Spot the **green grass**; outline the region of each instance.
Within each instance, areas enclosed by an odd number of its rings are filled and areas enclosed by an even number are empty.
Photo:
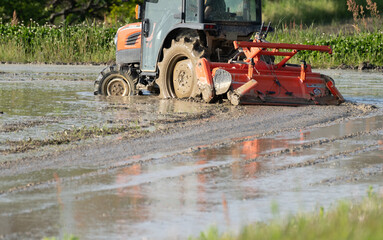
[[[79,238],[75,236],[71,235],[63,235],[65,236],[61,239],[64,240],[79,240]],[[43,240],[57,240],[60,238],[52,237],[47,237],[43,238]]]
[[[27,63],[33,62],[36,63],[105,63],[115,58],[115,47],[113,42],[113,38],[117,28],[101,25],[89,24],[91,25],[84,24],[73,26],[59,27],[46,25],[42,26],[35,24],[29,26],[5,24],[0,23],[0,61],[10,62]]]
[[[339,203],[336,207],[326,212],[321,208],[319,212],[307,214],[299,214],[290,217],[285,220],[274,220],[268,223],[257,223],[246,226],[241,230],[239,234],[225,233],[221,233],[215,228],[211,228],[206,232],[201,233],[199,237],[195,238],[190,238],[190,240],[255,240],[271,239],[276,240],[282,239],[285,240],[339,240],[345,239],[350,240],[361,240],[365,239],[374,240],[378,240],[383,239],[383,199],[370,191],[368,196],[362,203],[356,204],[344,201]]]
[[[201,233],[199,237],[190,237],[189,240],[346,240],[379,240],[383,239],[383,196],[376,195],[370,187],[367,197],[359,203],[353,203],[349,201],[341,201],[335,207],[331,208],[326,212],[324,208],[320,208],[318,212],[310,213],[302,213],[291,216],[285,219],[275,219],[265,223],[259,222],[243,227],[239,234],[228,233],[220,233],[216,227],[212,227],[206,231]],[[79,238],[69,235],[65,235],[64,240],[78,240]],[[44,238],[44,240],[54,240],[57,238]],[[279,215],[275,213],[276,218]]]
[[[363,62],[368,62],[374,65],[383,66],[383,36],[382,31],[378,30],[362,32],[346,33],[339,32],[335,34],[333,33],[327,34],[313,28],[303,30],[297,29],[286,29],[278,30],[274,33],[269,35],[270,36],[268,40],[272,42],[293,43],[315,45],[328,45],[332,47],[333,51],[332,56],[326,53],[307,51],[300,51],[292,60],[299,63],[299,60],[305,60],[309,63],[317,67],[336,67],[343,64],[347,65],[356,66]]]

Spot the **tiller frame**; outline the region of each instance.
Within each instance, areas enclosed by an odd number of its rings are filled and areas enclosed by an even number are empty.
[[[328,76],[318,73],[313,73],[310,66],[303,60],[301,65],[291,64],[286,63],[301,50],[326,52],[332,55],[332,50],[330,46],[321,46],[263,42],[259,40],[255,40],[254,42],[234,41],[234,46],[239,52],[228,63],[216,62],[210,62],[206,58],[202,58],[198,61],[196,69],[198,84],[202,94],[203,99],[207,102],[211,102],[217,96],[227,94],[227,97],[233,105],[244,104],[294,105],[307,105],[311,104],[326,105],[338,105],[344,102],[344,98],[337,89],[334,84],[334,80]],[[285,56],[279,63],[274,63],[273,56]],[[244,54],[246,58],[239,61],[239,57]],[[279,51],[282,49],[288,49],[293,51]]]

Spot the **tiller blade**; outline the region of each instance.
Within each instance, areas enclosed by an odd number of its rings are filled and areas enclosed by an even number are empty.
[[[332,78],[318,73],[313,73],[310,66],[303,61],[301,65],[292,65],[287,63],[298,51],[303,50],[319,51],[331,54],[333,50],[328,46],[321,46],[259,42],[244,42],[234,41],[234,45],[241,55],[243,54],[247,57],[242,61],[232,59],[228,63],[210,62],[204,58],[200,59],[197,64],[196,71],[200,90],[203,98],[206,102],[210,102],[217,96],[226,94],[233,105],[244,104],[294,105],[306,105],[310,104],[329,105],[338,105],[344,101],[344,99],[335,86]],[[274,63],[273,56],[285,56],[279,63]],[[280,51],[280,49],[289,49],[293,51]]]

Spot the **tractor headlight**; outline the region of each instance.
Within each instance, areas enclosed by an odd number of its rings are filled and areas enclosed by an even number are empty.
[[[114,39],[114,44],[117,46],[118,33],[116,33]]]

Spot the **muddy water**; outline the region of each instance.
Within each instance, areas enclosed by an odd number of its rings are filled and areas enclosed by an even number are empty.
[[[207,105],[192,102],[168,101],[160,100],[155,96],[137,96],[133,98],[116,98],[94,97],[92,83],[104,66],[61,66],[39,65],[0,65],[0,150],[9,149],[7,141],[18,141],[39,140],[52,138],[52,134],[69,129],[75,129],[83,127],[110,127],[123,125],[142,126],[144,130],[153,130],[153,121],[167,120],[171,118],[179,118],[206,110]],[[13,156],[0,156],[0,160],[7,160]]]
[[[348,100],[362,102],[378,104],[380,105],[383,104],[383,95],[382,74],[379,72],[363,72],[363,73],[356,71],[332,70],[320,70],[321,73],[326,74],[330,76],[336,80],[336,86],[340,89],[342,93]]]
[[[228,141],[217,141],[212,145],[198,145],[176,151],[156,151],[124,157],[116,154],[113,162],[100,164],[75,164],[87,156],[88,152],[72,154],[69,164],[57,166],[53,165],[39,170],[24,170],[21,165],[14,169],[15,174],[9,173],[10,165],[2,165],[0,180],[0,235],[7,239],[34,238],[38,239],[44,236],[63,236],[68,233],[78,236],[82,239],[184,239],[191,235],[196,235],[213,224],[223,231],[229,230],[237,231],[241,225],[256,221],[261,221],[302,211],[317,211],[322,205],[326,209],[340,199],[358,200],[365,195],[370,185],[377,191],[383,191],[383,115],[380,109],[362,117],[334,121],[334,123],[319,124],[260,135],[247,135],[232,138]],[[118,124],[129,119],[135,124],[155,123],[152,127],[157,128],[160,122],[170,118],[176,122],[185,116],[206,111],[210,112],[216,107],[193,102],[161,101],[151,95],[122,99],[95,98],[92,94],[92,81],[101,67],[0,65],[0,87],[0,111],[4,112],[0,117],[2,126],[0,141],[4,149],[8,139],[43,138],[54,132],[74,126]],[[381,74],[361,72],[327,70],[322,72],[331,76],[336,80],[338,88],[348,100],[376,105],[379,109],[383,108],[383,78]],[[19,155],[0,155],[2,161],[11,161]],[[237,114],[229,105],[225,110],[229,114]],[[47,155],[44,159],[60,159],[52,155]],[[278,206],[277,214],[271,207]],[[244,109],[248,111],[255,108],[250,106]],[[21,128],[12,130],[13,125]]]

